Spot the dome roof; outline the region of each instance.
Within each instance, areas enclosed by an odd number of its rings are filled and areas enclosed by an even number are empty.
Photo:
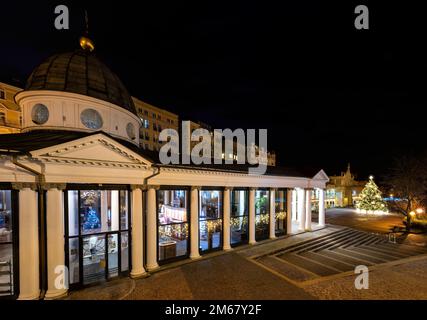
[[[87,50],[78,50],[74,52],[59,54],[52,56],[36,67],[28,79],[25,90],[48,90],[61,91],[80,94],[92,97],[112,103],[136,114],[135,106],[126,88],[117,76],[91,52]]]

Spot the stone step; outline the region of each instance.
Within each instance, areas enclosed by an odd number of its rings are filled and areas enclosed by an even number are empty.
[[[309,271],[310,272],[320,276],[327,276],[339,273],[336,270],[329,268],[314,261],[310,259],[302,257],[298,255],[291,253],[285,253],[287,254],[279,255],[278,257],[288,262],[296,265],[301,268]]]
[[[388,242],[378,245],[385,248],[398,248],[398,250],[402,250],[405,252],[410,252],[414,254],[412,255],[423,254],[427,253],[427,248],[403,244],[396,244]]]
[[[375,264],[380,264],[385,262],[388,260],[385,260],[370,256],[370,255],[363,254],[354,250],[357,248],[353,247],[352,250],[340,248],[335,248],[337,249],[333,250],[344,255],[351,256],[349,257],[354,257],[363,261],[367,261],[368,263]]]
[[[260,263],[280,274],[292,280],[296,281],[301,282],[314,279],[316,276],[306,271],[296,267],[294,264],[290,264],[283,260],[273,256],[268,256],[260,259],[257,261]]]
[[[355,231],[349,231],[345,233],[344,233],[332,238],[328,239],[327,240],[325,244],[325,241],[324,241],[306,246],[302,248],[296,248],[290,252],[303,252],[313,250],[319,248],[326,248],[336,243],[341,240],[353,237],[353,236],[359,232]]]
[[[346,233],[350,230],[346,228],[346,229],[341,230],[325,235],[312,239],[300,242],[282,249],[270,253],[268,254],[272,254],[290,252],[295,248],[300,248],[313,244],[320,243],[326,240],[337,236],[343,233]]]
[[[372,251],[390,255],[394,257],[396,257],[396,259],[401,259],[406,258],[412,256],[412,254],[398,252],[397,250],[390,250],[379,247],[377,245],[373,245],[367,246],[363,245],[361,246],[357,246],[363,249],[370,250]]]
[[[324,256],[319,252],[305,252],[300,255],[304,257],[305,257],[317,262],[321,263],[321,264],[334,269],[338,272],[344,272],[349,271],[353,269],[353,266],[330,258],[331,257]]]
[[[370,236],[364,233],[359,233],[357,234],[356,234],[352,237],[348,239],[346,239],[334,245],[329,247],[330,250],[332,250],[339,247],[351,246],[353,244],[357,243],[361,240],[365,239],[366,238]]]
[[[354,267],[353,268],[358,265],[365,265],[370,266],[374,264],[372,263],[352,257],[347,256],[341,253],[336,252],[336,251],[324,250],[318,253],[347,263],[352,265]]]
[[[347,248],[350,250],[367,255],[367,256],[371,256],[375,258],[383,260],[385,262],[387,262],[397,260],[395,257],[375,251],[367,250],[360,247],[354,247],[352,248]]]

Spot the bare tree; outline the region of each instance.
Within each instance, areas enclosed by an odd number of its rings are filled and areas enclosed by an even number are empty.
[[[395,160],[394,164],[386,178],[387,183],[393,192],[396,200],[392,202],[392,208],[402,214],[406,217],[406,227],[408,231],[410,230],[411,220],[410,212],[414,210],[421,205],[425,204],[427,197],[427,166],[425,160],[411,156],[403,156],[400,158]]]

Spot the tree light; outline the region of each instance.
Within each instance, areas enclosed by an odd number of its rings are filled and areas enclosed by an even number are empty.
[[[419,215],[420,214],[424,212],[425,211],[421,208],[417,208],[416,211]]]
[[[414,217],[415,216],[415,212],[413,211],[412,211],[409,213],[411,217]]]

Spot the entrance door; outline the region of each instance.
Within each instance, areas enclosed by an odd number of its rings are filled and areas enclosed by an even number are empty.
[[[105,235],[95,235],[82,238],[83,244],[82,243],[83,248],[82,252],[83,256],[83,284],[88,284],[101,281],[105,279],[106,273],[106,246]]]

